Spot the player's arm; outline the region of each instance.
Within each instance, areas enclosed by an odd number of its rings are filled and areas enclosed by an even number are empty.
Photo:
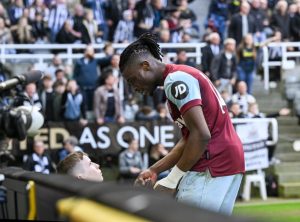
[[[170,189],[175,189],[179,181],[185,173],[187,171],[191,169],[194,164],[198,161],[204,152],[207,144],[211,137],[210,132],[206,123],[201,106],[194,106],[189,109],[183,116],[186,126],[189,130],[190,134],[185,144],[185,149],[182,150],[182,154],[179,160],[170,173],[167,177],[160,180],[155,184],[155,189],[160,190],[165,190],[164,187]]]

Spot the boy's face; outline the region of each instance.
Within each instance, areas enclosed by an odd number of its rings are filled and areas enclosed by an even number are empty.
[[[80,164],[80,167],[84,173],[80,173],[82,174],[78,175],[78,178],[87,180],[94,181],[102,182],[103,180],[102,172],[99,165],[91,161],[89,157],[85,155],[84,154],[83,159],[77,164]]]

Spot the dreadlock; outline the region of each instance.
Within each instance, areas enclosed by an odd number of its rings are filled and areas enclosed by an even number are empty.
[[[160,47],[156,40],[156,36],[154,34],[148,33],[144,33],[146,34],[141,35],[138,39],[125,48],[120,57],[120,61],[119,65],[121,73],[124,69],[131,57],[142,53],[150,52],[151,55],[155,58],[160,61],[162,61],[163,54],[161,52]]]

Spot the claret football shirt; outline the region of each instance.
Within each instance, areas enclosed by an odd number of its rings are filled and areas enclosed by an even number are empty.
[[[191,169],[193,171],[203,172],[208,168],[213,177],[230,175],[240,173],[244,173],[245,169],[244,162],[244,154],[241,142],[233,126],[225,103],[221,96],[208,78],[200,71],[189,66],[181,65],[167,64],[164,74],[164,88],[168,101],[169,111],[174,121],[181,129],[183,137],[187,138],[189,135],[189,131],[185,124],[183,117],[184,113],[194,106],[201,106],[202,108],[205,119],[212,137],[206,147],[206,151],[207,151]]]

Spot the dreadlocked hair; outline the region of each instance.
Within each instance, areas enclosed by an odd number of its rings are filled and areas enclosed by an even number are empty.
[[[119,64],[120,70],[122,73],[126,65],[130,59],[133,55],[135,56],[140,54],[143,53],[150,52],[151,55],[155,58],[160,61],[162,61],[163,53],[162,55],[161,50],[159,44],[157,43],[157,39],[155,35],[151,33],[145,33],[142,35],[135,41],[125,48],[120,57],[120,62]]]

